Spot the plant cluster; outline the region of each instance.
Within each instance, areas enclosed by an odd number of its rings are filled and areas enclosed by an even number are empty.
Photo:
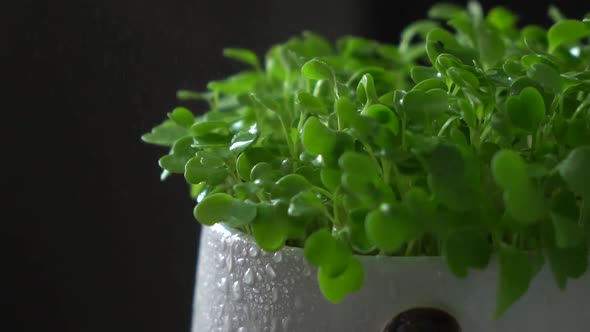
[[[404,29],[398,46],[350,36],[339,39],[335,47],[320,36],[307,32],[269,50],[262,64],[252,51],[226,48],[223,55],[249,65],[249,69],[222,80],[209,82],[207,92],[178,91],[181,101],[206,100],[210,109],[198,117],[182,106],[168,114],[169,119],[142,137],[145,142],[171,147],[170,153],[159,160],[163,179],[174,173],[184,174],[196,199],[195,218],[205,226],[221,222],[251,235],[261,248],[274,252],[285,245],[302,246],[309,262],[318,267],[318,281],[323,294],[334,303],[363,286],[363,267],[354,254],[406,256],[443,256],[454,275],[465,278],[469,269],[485,269],[493,255],[498,258],[499,274],[497,316],[523,295],[542,265],[549,264],[558,286],[564,288],[568,279],[580,277],[587,270],[590,239],[590,21],[566,19],[554,7],[549,11],[555,22],[548,30],[538,26],[516,27],[517,16],[500,6],[485,14],[474,1],[465,9],[449,4],[436,5],[428,12],[429,19],[418,21]]]

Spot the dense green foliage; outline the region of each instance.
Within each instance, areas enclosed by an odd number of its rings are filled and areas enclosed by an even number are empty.
[[[160,159],[164,179],[171,173],[184,174],[198,203],[193,214],[204,226],[222,222],[252,235],[263,250],[276,251],[286,244],[304,247],[307,260],[318,268],[319,287],[328,299],[337,302],[363,285],[363,268],[353,254],[409,255],[442,255],[455,275],[465,277],[470,269],[485,268],[493,255],[497,257],[500,275],[497,316],[526,292],[532,279],[545,263],[550,266],[559,287],[565,287],[568,279],[581,276],[587,269],[590,238],[590,19],[566,20],[554,7],[550,11],[556,22],[549,30],[538,26],[516,27],[516,16],[504,8],[494,8],[485,16],[477,3],[470,3],[466,10],[452,5],[438,5],[429,10],[429,19],[413,23],[402,32],[399,45],[383,44],[357,37],[343,37],[334,46],[316,34],[307,33],[271,48],[262,64],[254,53],[241,49],[226,49],[223,54],[251,67],[246,71],[208,84],[208,92],[179,91],[181,100],[206,100],[210,110],[197,118],[187,108],[175,108],[168,120],[143,137],[146,142],[171,147],[170,153]]]

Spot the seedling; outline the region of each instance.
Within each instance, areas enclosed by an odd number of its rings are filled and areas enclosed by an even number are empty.
[[[493,8],[485,17],[478,3],[469,3],[467,10],[451,5],[435,5],[429,12],[430,19],[416,22],[405,28],[399,45],[384,44],[357,37],[341,37],[335,47],[320,36],[307,32],[269,50],[262,64],[254,53],[241,49],[226,49],[223,54],[250,67],[226,79],[210,82],[206,93],[180,91],[177,96],[187,104],[195,99],[207,101],[209,109],[198,117],[182,106],[169,113],[169,119],[142,137],[147,142],[172,148],[160,161],[163,180],[173,173],[184,174],[197,202],[194,215],[204,226],[222,222],[252,236],[262,249],[273,252],[286,245],[302,247],[309,262],[318,267],[318,282],[325,297],[336,303],[363,286],[363,268],[356,255],[420,256],[443,256],[453,274],[463,279],[471,269],[485,269],[492,258],[497,259],[500,273],[496,315],[500,315],[524,294],[541,266],[548,263],[560,288],[565,288],[568,279],[581,277],[587,270],[590,241],[590,32],[589,16],[582,20],[565,19],[555,8],[551,12],[556,21],[548,30],[537,26],[516,27],[517,17],[503,7]]]

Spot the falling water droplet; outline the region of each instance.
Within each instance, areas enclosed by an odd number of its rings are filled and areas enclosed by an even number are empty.
[[[245,273],[243,277],[243,282],[248,285],[252,285],[254,282],[255,276],[254,271],[250,268],[248,268]]]
[[[272,302],[275,303],[278,301],[278,295],[279,297],[278,290],[276,287],[272,287],[271,293],[272,295]]]
[[[273,260],[277,263],[281,262],[282,260],[282,255],[281,251],[276,251],[278,252],[275,252],[273,256]]]
[[[218,288],[222,290],[223,291],[227,292],[227,279],[224,277],[221,277],[217,283]]]
[[[239,281],[235,281],[232,286],[233,298],[233,299],[237,301],[241,300],[242,296],[242,289]]]
[[[258,256],[259,251],[258,247],[254,246],[252,246],[250,247],[248,252],[251,257],[255,257]]]
[[[266,272],[272,280],[273,279],[276,277],[276,274],[274,270],[270,264],[266,264],[265,269]]]

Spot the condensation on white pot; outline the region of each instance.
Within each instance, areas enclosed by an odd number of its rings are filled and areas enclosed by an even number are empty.
[[[493,263],[486,271],[472,271],[466,279],[457,279],[448,270],[443,260],[435,257],[420,258],[365,256],[359,257],[365,269],[365,280],[363,288],[336,305],[325,300],[317,285],[315,269],[307,264],[300,248],[285,248],[276,253],[268,253],[261,250],[249,237],[218,224],[203,229],[198,263],[193,318],[193,332],[324,332],[329,331],[348,332],[381,332],[400,313],[415,308],[435,308],[447,313],[457,321],[462,332],[536,332],[551,331],[590,332],[590,279],[587,275],[578,280],[570,281],[566,291],[558,290],[547,267],[533,281],[528,293],[497,321],[493,317],[496,301],[497,267]]]

